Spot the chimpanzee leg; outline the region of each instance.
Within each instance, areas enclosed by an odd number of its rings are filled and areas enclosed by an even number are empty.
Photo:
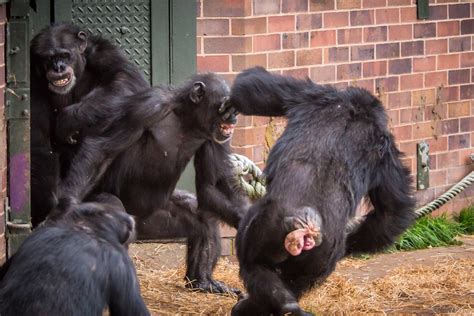
[[[193,194],[176,190],[171,197],[169,205],[166,209],[155,210],[151,216],[143,219],[137,218],[137,230],[139,239],[146,239],[175,238],[183,237],[187,238],[187,269],[185,278],[187,282],[186,287],[208,292],[221,293],[233,292],[239,294],[240,290],[229,288],[223,283],[212,279],[212,273],[214,269],[221,252],[220,239],[217,220],[209,216],[209,214],[197,209],[197,201]]]
[[[249,267],[241,266],[241,271],[240,273],[248,291],[249,297],[238,302],[234,307],[232,311],[232,315],[251,315],[270,314],[282,315],[286,313],[291,313],[291,315],[309,315],[301,310],[298,304],[297,299],[294,294],[290,291],[288,287],[277,272],[262,265],[253,264]]]

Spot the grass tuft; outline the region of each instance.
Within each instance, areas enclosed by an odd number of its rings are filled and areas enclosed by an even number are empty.
[[[463,233],[468,234],[473,234],[474,232],[474,205],[471,206],[466,208],[462,210],[461,211],[455,218],[458,223],[459,223]]]

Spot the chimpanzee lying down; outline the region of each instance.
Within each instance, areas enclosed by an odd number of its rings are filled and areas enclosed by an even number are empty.
[[[104,193],[98,196],[95,202],[79,204],[66,210],[58,210],[52,213],[49,218],[28,237],[17,252],[0,268],[0,315],[5,316],[34,315],[63,316],[103,315],[104,309],[108,307],[110,315],[150,315],[140,294],[139,285],[134,266],[127,253],[127,248],[134,235],[134,219],[126,213],[120,200],[112,195]]]
[[[386,113],[380,102],[366,90],[354,87],[339,91],[332,87],[315,84],[309,80],[302,80],[271,74],[260,67],[249,69],[238,75],[232,88],[230,101],[222,109],[228,111],[230,107],[246,115],[285,115],[288,119],[287,127],[270,152],[265,171],[267,179],[267,194],[251,207],[239,226],[236,243],[241,275],[249,296],[239,301],[232,310],[232,315],[281,315],[288,313],[295,315],[309,314],[300,309],[298,301],[304,292],[325,279],[334,269],[337,261],[346,255],[356,252],[377,251],[391,244],[397,236],[410,226],[414,218],[412,210],[414,206],[409,173],[400,160],[401,154],[394,145],[394,139],[387,127]],[[346,233],[346,226],[354,216],[358,204],[365,195],[369,196],[374,208],[359,225]]]

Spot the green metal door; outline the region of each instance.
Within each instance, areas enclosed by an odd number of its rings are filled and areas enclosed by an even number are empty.
[[[178,84],[195,72],[196,66],[196,0],[190,0],[40,0],[36,0],[37,14],[33,17],[34,25],[34,34],[48,24],[46,17],[52,22],[69,21],[82,26],[91,33],[98,34],[108,38],[123,49],[126,54],[141,68],[152,85],[163,84]],[[195,176],[193,167],[189,164],[178,183],[179,188],[195,192],[194,180]]]

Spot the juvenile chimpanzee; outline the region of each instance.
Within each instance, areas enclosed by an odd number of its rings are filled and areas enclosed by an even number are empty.
[[[214,74],[198,74],[179,87],[161,86],[137,95],[147,95],[143,100],[133,96],[122,102],[125,115],[116,119],[96,137],[89,132],[72,163],[70,171],[62,183],[59,198],[81,200],[95,187],[95,192],[109,192],[117,195],[132,214],[137,216],[138,235],[143,238],[160,238],[187,237],[188,246],[186,278],[190,281],[187,286],[213,292],[225,292],[229,290],[225,285],[210,278],[220,252],[220,239],[216,217],[236,228],[249,204],[244,194],[234,189],[232,167],[229,160],[230,147],[228,141],[232,135],[236,117],[231,115],[223,119],[218,110],[228,98],[229,88],[223,80]],[[75,123],[79,126],[93,126],[98,123],[94,111],[100,112],[100,107],[86,111],[64,111],[60,118],[61,122],[58,132],[67,138],[74,131],[69,128]],[[173,194],[178,179],[194,154],[198,206],[191,195],[178,191]],[[137,120],[143,116],[143,121]]]
[[[297,315],[309,314],[299,308],[298,301],[302,294],[314,285],[323,281],[334,269],[337,261],[346,255],[355,252],[380,250],[389,244],[412,223],[414,204],[409,173],[400,160],[401,154],[394,145],[393,137],[387,128],[387,118],[383,107],[379,101],[366,90],[352,87],[339,91],[332,87],[319,85],[312,82],[271,74],[262,68],[252,68],[238,75],[232,88],[230,101],[223,108],[233,106],[236,110],[249,115],[286,115],[288,119],[287,127],[270,152],[265,171],[267,179],[267,194],[252,206],[240,224],[237,236],[237,253],[240,265],[240,274],[250,295],[236,304],[232,311],[232,315],[282,315],[286,313]],[[346,225],[354,217],[357,206],[366,194],[370,197],[374,209],[359,226],[347,234]]]
[[[32,87],[34,100],[32,106],[38,108],[32,132],[32,138],[39,132],[39,154],[33,153],[33,179],[37,185],[32,191],[48,190],[44,182],[48,180],[50,192],[59,180],[49,176],[48,170],[40,169],[48,160],[52,165],[50,139],[54,142],[53,155],[58,152],[61,158],[61,187],[58,192],[62,201],[70,199],[82,200],[95,186],[95,193],[110,192],[121,199],[130,213],[136,216],[138,234],[140,238],[162,238],[187,237],[188,248],[186,278],[190,281],[186,286],[212,292],[225,292],[229,290],[225,285],[212,279],[212,272],[220,252],[220,238],[216,219],[211,214],[236,227],[248,206],[247,199],[233,189],[231,166],[228,159],[229,147],[227,142],[232,135],[235,119],[232,115],[222,118],[218,110],[230,92],[225,82],[211,74],[197,76],[179,88],[163,86],[151,89],[138,72],[121,54],[119,50],[104,39],[94,36],[88,38],[75,26],[61,24],[44,30],[32,41],[31,50],[36,73]],[[180,175],[194,154],[199,212],[194,196],[181,191],[173,192]],[[46,73],[55,73],[54,68],[62,65],[60,79]],[[63,56],[62,51],[69,51],[69,55]],[[41,106],[47,110],[42,113]],[[58,109],[58,117],[54,109]]]
[[[102,194],[93,202],[79,204],[65,210],[55,212],[27,238],[20,248],[4,265],[0,271],[0,312],[1,316],[34,315],[94,315],[101,316],[107,306],[111,315],[150,315],[142,299],[134,265],[127,253],[127,247],[134,235],[134,219],[126,213],[120,201],[110,194]]]

